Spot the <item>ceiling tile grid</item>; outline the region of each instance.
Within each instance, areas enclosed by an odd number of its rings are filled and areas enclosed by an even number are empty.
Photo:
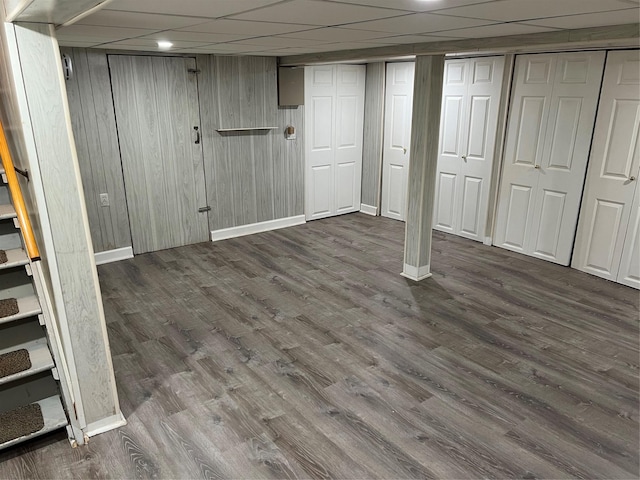
[[[173,42],[171,51],[183,53],[213,53],[247,55],[252,54],[281,56],[462,39],[524,34],[629,23],[640,20],[640,0],[180,0],[113,0],[102,9],[69,26],[60,28],[57,33],[60,45],[155,51],[160,40]]]

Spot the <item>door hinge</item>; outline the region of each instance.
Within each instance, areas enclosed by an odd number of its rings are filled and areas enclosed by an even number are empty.
[[[202,207],[198,209],[199,214],[200,213],[202,213],[206,212],[211,211],[211,207],[209,206],[205,206],[207,207]]]
[[[188,73],[195,74],[200,74],[201,72],[201,70],[197,69],[188,69]]]

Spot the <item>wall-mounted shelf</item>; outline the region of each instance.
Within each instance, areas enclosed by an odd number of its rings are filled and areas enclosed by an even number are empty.
[[[233,128],[225,128],[217,129],[216,131],[220,133],[230,132],[251,131],[259,131],[274,130],[280,128],[280,127],[267,126],[265,127],[255,127]]]

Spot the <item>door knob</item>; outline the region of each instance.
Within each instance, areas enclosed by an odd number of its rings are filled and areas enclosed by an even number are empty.
[[[467,159],[467,155],[464,155],[461,157],[466,163]]]
[[[629,178],[629,182],[630,181],[632,182],[636,180],[636,177],[634,176],[630,176]]]
[[[535,169],[539,169],[542,167],[539,165],[535,165],[534,169],[535,167]]]
[[[403,146],[403,154],[405,154],[405,156],[407,152],[407,148],[404,148]]]

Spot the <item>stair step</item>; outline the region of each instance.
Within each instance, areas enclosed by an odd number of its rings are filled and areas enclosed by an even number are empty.
[[[29,264],[29,259],[26,253],[23,249],[12,249],[10,250],[6,250],[8,261],[4,263],[0,264],[0,270],[12,268]]]
[[[0,450],[30,439],[37,437],[66,426],[68,423],[61,401],[60,396],[55,395],[36,402],[40,405],[42,411],[44,422],[43,428],[36,432],[9,440],[7,442],[0,444]]]
[[[12,352],[24,349],[29,353],[31,364],[31,368],[5,377],[0,377],[0,385],[8,383],[12,381],[27,377],[43,371],[51,370],[55,365],[48,347],[46,338],[42,338],[36,340],[13,346],[4,350],[0,350],[0,356]]]
[[[32,317],[33,316],[38,315],[42,312],[40,304],[36,296],[27,296],[29,297],[17,298],[18,308],[19,309],[18,313],[13,315],[0,318],[0,325],[24,318]]]
[[[6,205],[0,205],[0,220],[4,220],[16,218],[17,216],[16,212],[13,206],[9,204],[4,204]]]

